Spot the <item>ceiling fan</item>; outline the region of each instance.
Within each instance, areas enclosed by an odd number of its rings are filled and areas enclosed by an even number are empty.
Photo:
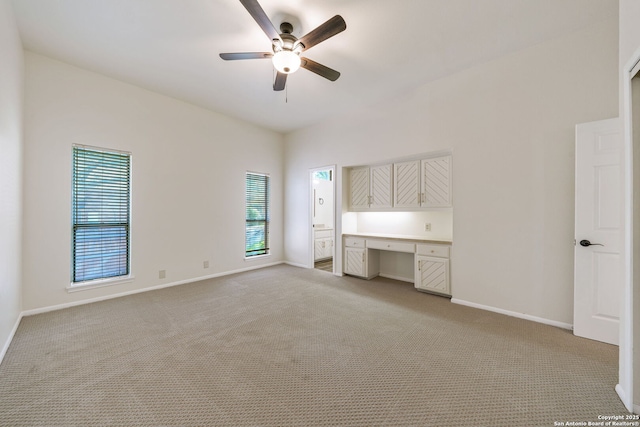
[[[264,59],[271,58],[277,73],[273,87],[274,91],[282,91],[285,87],[288,74],[295,72],[301,67],[317,74],[331,81],[337,80],[341,76],[339,72],[300,55],[304,51],[345,30],[346,24],[343,18],[338,14],[299,39],[292,34],[293,26],[287,22],[281,23],[280,28],[281,33],[278,32],[260,5],[257,0],[239,0],[272,42],[272,52],[221,53],[220,57],[225,60]]]

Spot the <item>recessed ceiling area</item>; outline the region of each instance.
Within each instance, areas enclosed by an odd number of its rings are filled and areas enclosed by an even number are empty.
[[[308,57],[341,72],[340,78],[333,83],[304,69],[288,76],[286,91],[273,92],[274,69],[270,60],[222,61],[220,52],[271,52],[271,43],[239,0],[12,0],[23,44],[26,49],[282,133],[287,133],[360,108],[385,101],[426,83],[556,37],[573,32],[596,22],[617,17],[617,9],[612,7],[609,0],[397,0],[393,2],[378,0],[259,0],[262,7],[277,28],[283,20],[294,24],[294,36],[300,37],[338,13],[348,24],[345,31],[308,50]]]

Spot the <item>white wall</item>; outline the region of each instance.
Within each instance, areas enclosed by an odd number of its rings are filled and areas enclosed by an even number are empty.
[[[24,226],[24,309],[28,310],[85,300],[282,261],[283,257],[283,140],[282,136],[201,108],[35,54],[26,52]],[[71,150],[74,143],[132,151],[132,272],[136,280],[132,283],[72,293],[65,291],[70,282],[71,222]],[[244,261],[244,208],[245,174],[246,170],[271,174],[272,193],[271,256],[248,261]],[[166,270],[166,279],[158,279],[159,270]],[[205,260],[210,261],[210,269],[202,268]]]
[[[1,54],[0,65],[0,361],[4,355],[21,310],[21,249],[22,227],[22,159],[23,137],[22,133],[23,64],[23,52],[9,0],[0,0],[0,50]]]
[[[563,323],[572,323],[573,297],[574,125],[578,123],[618,116],[618,76],[617,72],[618,20],[607,20],[568,36],[544,43],[423,86],[410,93],[398,94],[396,99],[287,136],[286,152],[285,235],[286,258],[292,262],[303,263],[308,257],[309,244],[304,231],[308,226],[308,190],[303,181],[309,168],[334,163],[338,165],[370,164],[432,151],[453,150],[454,241],[452,255],[452,291],[455,298]]]

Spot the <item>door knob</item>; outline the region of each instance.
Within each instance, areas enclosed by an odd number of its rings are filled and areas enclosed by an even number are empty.
[[[579,243],[581,246],[586,247],[594,245],[600,246],[604,246],[603,244],[593,243],[592,243],[588,240],[581,240]]]

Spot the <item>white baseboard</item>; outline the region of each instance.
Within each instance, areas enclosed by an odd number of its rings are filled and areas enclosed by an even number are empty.
[[[15,323],[13,328],[0,352],[0,362],[1,364],[3,360],[13,339],[23,316],[23,313],[20,313]]]
[[[624,405],[627,410],[636,414],[640,414],[640,405],[635,405],[630,401],[628,395],[619,383],[615,386],[615,390],[621,401]]]
[[[530,315],[523,313],[515,312],[494,307],[479,304],[454,298],[452,298],[450,302],[457,304],[471,307],[489,311],[509,316],[532,321],[564,329],[571,330],[573,329],[573,325],[561,322],[551,320]]]
[[[30,310],[26,310],[21,313],[21,317],[34,315],[92,303],[131,295],[181,285],[209,279],[230,275],[273,266],[282,264],[285,262],[273,262],[275,263],[266,264],[258,266],[250,267],[203,276],[144,288],[120,293],[72,302],[51,306]]]
[[[287,265],[289,265],[295,267],[309,269],[314,268],[307,265],[296,263],[295,263],[288,261],[284,261],[283,263]]]
[[[392,275],[381,273],[377,275],[384,278],[406,282],[408,282],[414,284],[414,278],[412,277],[410,278]]]

